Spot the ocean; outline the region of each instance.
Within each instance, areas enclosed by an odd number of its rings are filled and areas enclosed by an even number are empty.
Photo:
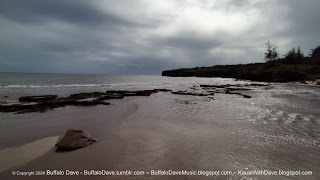
[[[195,176],[186,176],[191,179],[251,179],[320,179],[320,86],[297,83],[272,83],[267,86],[247,86],[252,90],[240,91],[252,98],[246,98],[231,94],[216,93],[210,98],[206,97],[178,95],[167,92],[160,92],[147,97],[127,97],[121,100],[110,100],[112,105],[108,106],[76,107],[69,106],[42,113],[15,114],[11,113],[0,113],[0,153],[9,148],[16,148],[43,138],[61,136],[70,128],[84,129],[100,139],[100,143],[69,153],[55,153],[53,149],[19,165],[7,168],[2,164],[3,170],[0,176],[9,177],[8,172],[15,169],[34,170],[45,167],[67,169],[100,168],[118,170],[175,170],[232,171],[233,175]],[[56,95],[63,97],[76,93],[87,92],[104,92],[108,90],[141,90],[165,88],[175,91],[191,90],[202,85],[249,85],[257,82],[242,81],[229,78],[166,77],[158,76],[59,74],[38,74],[0,73],[0,100],[9,103],[17,103],[20,96],[46,95]],[[253,175],[249,173],[259,170],[269,172],[274,171],[278,172],[310,171],[313,175]],[[186,179],[179,176],[156,177],[159,178]],[[91,154],[90,162],[86,163],[89,157],[83,157],[83,154]],[[30,154],[30,151],[21,151]],[[148,179],[149,175],[142,177]]]

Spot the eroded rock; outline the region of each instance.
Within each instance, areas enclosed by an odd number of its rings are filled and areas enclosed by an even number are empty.
[[[27,96],[21,97],[19,98],[19,102],[40,102],[49,100],[53,100],[53,99],[57,98],[57,95],[42,95],[40,96]]]
[[[224,88],[227,89],[231,91],[243,91],[252,90],[248,88],[234,87],[228,87]]]
[[[213,92],[209,93],[198,93],[194,92],[180,91],[174,91],[170,93],[173,93],[171,94],[184,95],[199,96],[207,96],[211,95],[211,96],[215,94]]]
[[[243,94],[240,94],[245,98],[251,98],[251,96]]]
[[[13,112],[20,113],[41,112],[45,112],[56,108],[68,106],[83,106],[106,105],[110,105],[110,103],[103,101],[110,99],[121,99],[127,96],[150,96],[151,94],[159,92],[159,91],[163,92],[172,91],[167,89],[156,89],[152,90],[148,90],[126,91],[109,91],[103,92],[81,93],[73,94],[68,97],[59,97],[59,99],[57,95],[30,96],[26,96],[18,98],[21,104],[15,104],[9,105],[4,103],[0,104],[0,112]]]
[[[242,85],[240,84],[232,85],[228,84],[224,85],[200,85],[200,87],[210,93],[217,93],[228,94],[239,95],[245,98],[251,98],[251,96],[243,94],[239,92],[233,92],[236,91],[248,91],[252,89],[246,87],[251,86],[270,86],[267,84],[258,84],[252,83],[254,84],[246,84]]]
[[[57,148],[57,152],[62,151],[69,151],[85,147],[91,145],[96,142],[98,141],[89,134],[80,130],[70,129],[69,129],[63,138],[55,145]]]

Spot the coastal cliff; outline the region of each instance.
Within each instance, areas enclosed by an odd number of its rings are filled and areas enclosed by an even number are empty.
[[[162,76],[183,77],[215,77],[232,78],[248,80],[268,82],[284,82],[299,81],[304,82],[308,80],[313,80],[320,79],[320,57],[316,58],[304,58],[302,62],[298,64],[287,64],[284,60],[272,61],[264,63],[241,64],[235,65],[220,65],[209,67],[204,67],[186,68],[171,70],[166,70],[162,72]]]

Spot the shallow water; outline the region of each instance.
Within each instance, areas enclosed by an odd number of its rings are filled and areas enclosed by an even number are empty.
[[[0,149],[24,144],[42,137],[56,135],[76,123],[80,127],[94,131],[98,137],[105,137],[103,124],[113,120],[112,126],[105,129],[119,137],[126,146],[118,145],[123,148],[125,153],[120,158],[118,163],[114,164],[113,169],[158,170],[225,170],[232,171],[245,170],[283,170],[287,171],[308,170],[313,172],[313,176],[296,176],[292,177],[280,176],[254,176],[240,175],[208,177],[204,176],[166,176],[165,179],[183,179],[187,178],[220,179],[319,179],[320,175],[320,90],[319,86],[296,84],[274,84],[268,87],[251,87],[253,90],[241,92],[253,97],[249,100],[236,95],[222,94],[215,94],[213,98],[177,95],[161,92],[147,97],[131,98],[113,102],[113,108],[119,109],[108,113],[126,114],[125,116],[115,115],[110,119],[104,109],[110,109],[109,106],[82,107],[81,111],[75,107],[60,108],[51,112],[16,115],[0,113]],[[14,100],[23,95],[32,95],[55,94],[63,97],[73,93],[112,90],[166,88],[176,90],[189,90],[193,85],[208,84],[245,84],[250,82],[218,78],[182,78],[151,76],[82,75],[15,74],[1,74],[0,75],[0,100]],[[54,128],[66,127],[62,130],[45,132],[43,128]],[[137,177],[117,177],[120,178],[150,178],[150,176]],[[22,132],[34,134],[23,138]],[[152,176],[156,179],[163,179],[165,176]],[[55,122],[54,117],[60,118],[59,123]],[[38,134],[33,132],[42,129]],[[87,119],[97,119],[92,122]]]
[[[125,158],[117,168],[122,168],[126,169],[134,167],[139,170],[150,169],[195,170],[201,169],[206,170],[226,170],[235,171],[242,170],[246,171],[253,170],[283,170],[287,171],[298,170],[309,170],[318,175],[305,177],[294,177],[305,179],[319,179],[320,148],[318,143],[319,137],[318,131],[304,126],[296,125],[278,110],[274,114],[265,107],[261,113],[254,103],[259,104],[261,99],[257,102],[253,99],[245,99],[237,97],[228,97],[216,95],[215,100],[209,101],[206,97],[198,98],[158,94],[140,103],[140,108],[130,119],[127,124],[122,125],[115,133],[129,142],[129,148]],[[230,179],[247,178],[270,179],[270,176],[240,176],[236,174]],[[189,104],[181,103],[181,100],[192,100],[197,104]],[[284,179],[287,177],[279,176],[271,179]],[[279,120],[268,118],[275,115]],[[313,132],[313,137],[309,136],[307,132]],[[215,177],[224,179],[227,177]]]

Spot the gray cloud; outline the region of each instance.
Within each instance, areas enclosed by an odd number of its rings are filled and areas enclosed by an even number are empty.
[[[232,64],[256,62],[262,62],[265,49],[265,42],[269,40],[279,46],[280,54],[284,54],[293,47],[301,46],[306,55],[313,48],[318,45],[319,30],[319,20],[318,9],[320,2],[316,0],[303,1],[293,0],[285,0],[280,2],[263,0],[251,0],[239,1],[235,0],[215,1],[185,0],[155,1],[141,0],[133,1],[129,0],[105,1],[70,0],[66,1],[60,0],[53,1],[33,0],[24,1],[12,0],[0,0],[0,22],[1,26],[0,37],[0,72],[38,72],[61,73],[98,73],[121,74],[160,74],[162,70],[184,67],[209,66],[220,64]]]
[[[107,14],[108,12],[103,13],[99,11],[91,4],[87,1],[79,0],[68,0],[66,1],[62,0],[48,1],[34,0],[22,1],[2,0],[1,3],[3,16],[12,20],[17,21],[23,23],[45,23],[46,21],[57,20],[65,21],[69,23],[77,23],[85,25],[96,25],[105,23],[112,24],[130,24],[130,22],[124,20],[111,14]]]

